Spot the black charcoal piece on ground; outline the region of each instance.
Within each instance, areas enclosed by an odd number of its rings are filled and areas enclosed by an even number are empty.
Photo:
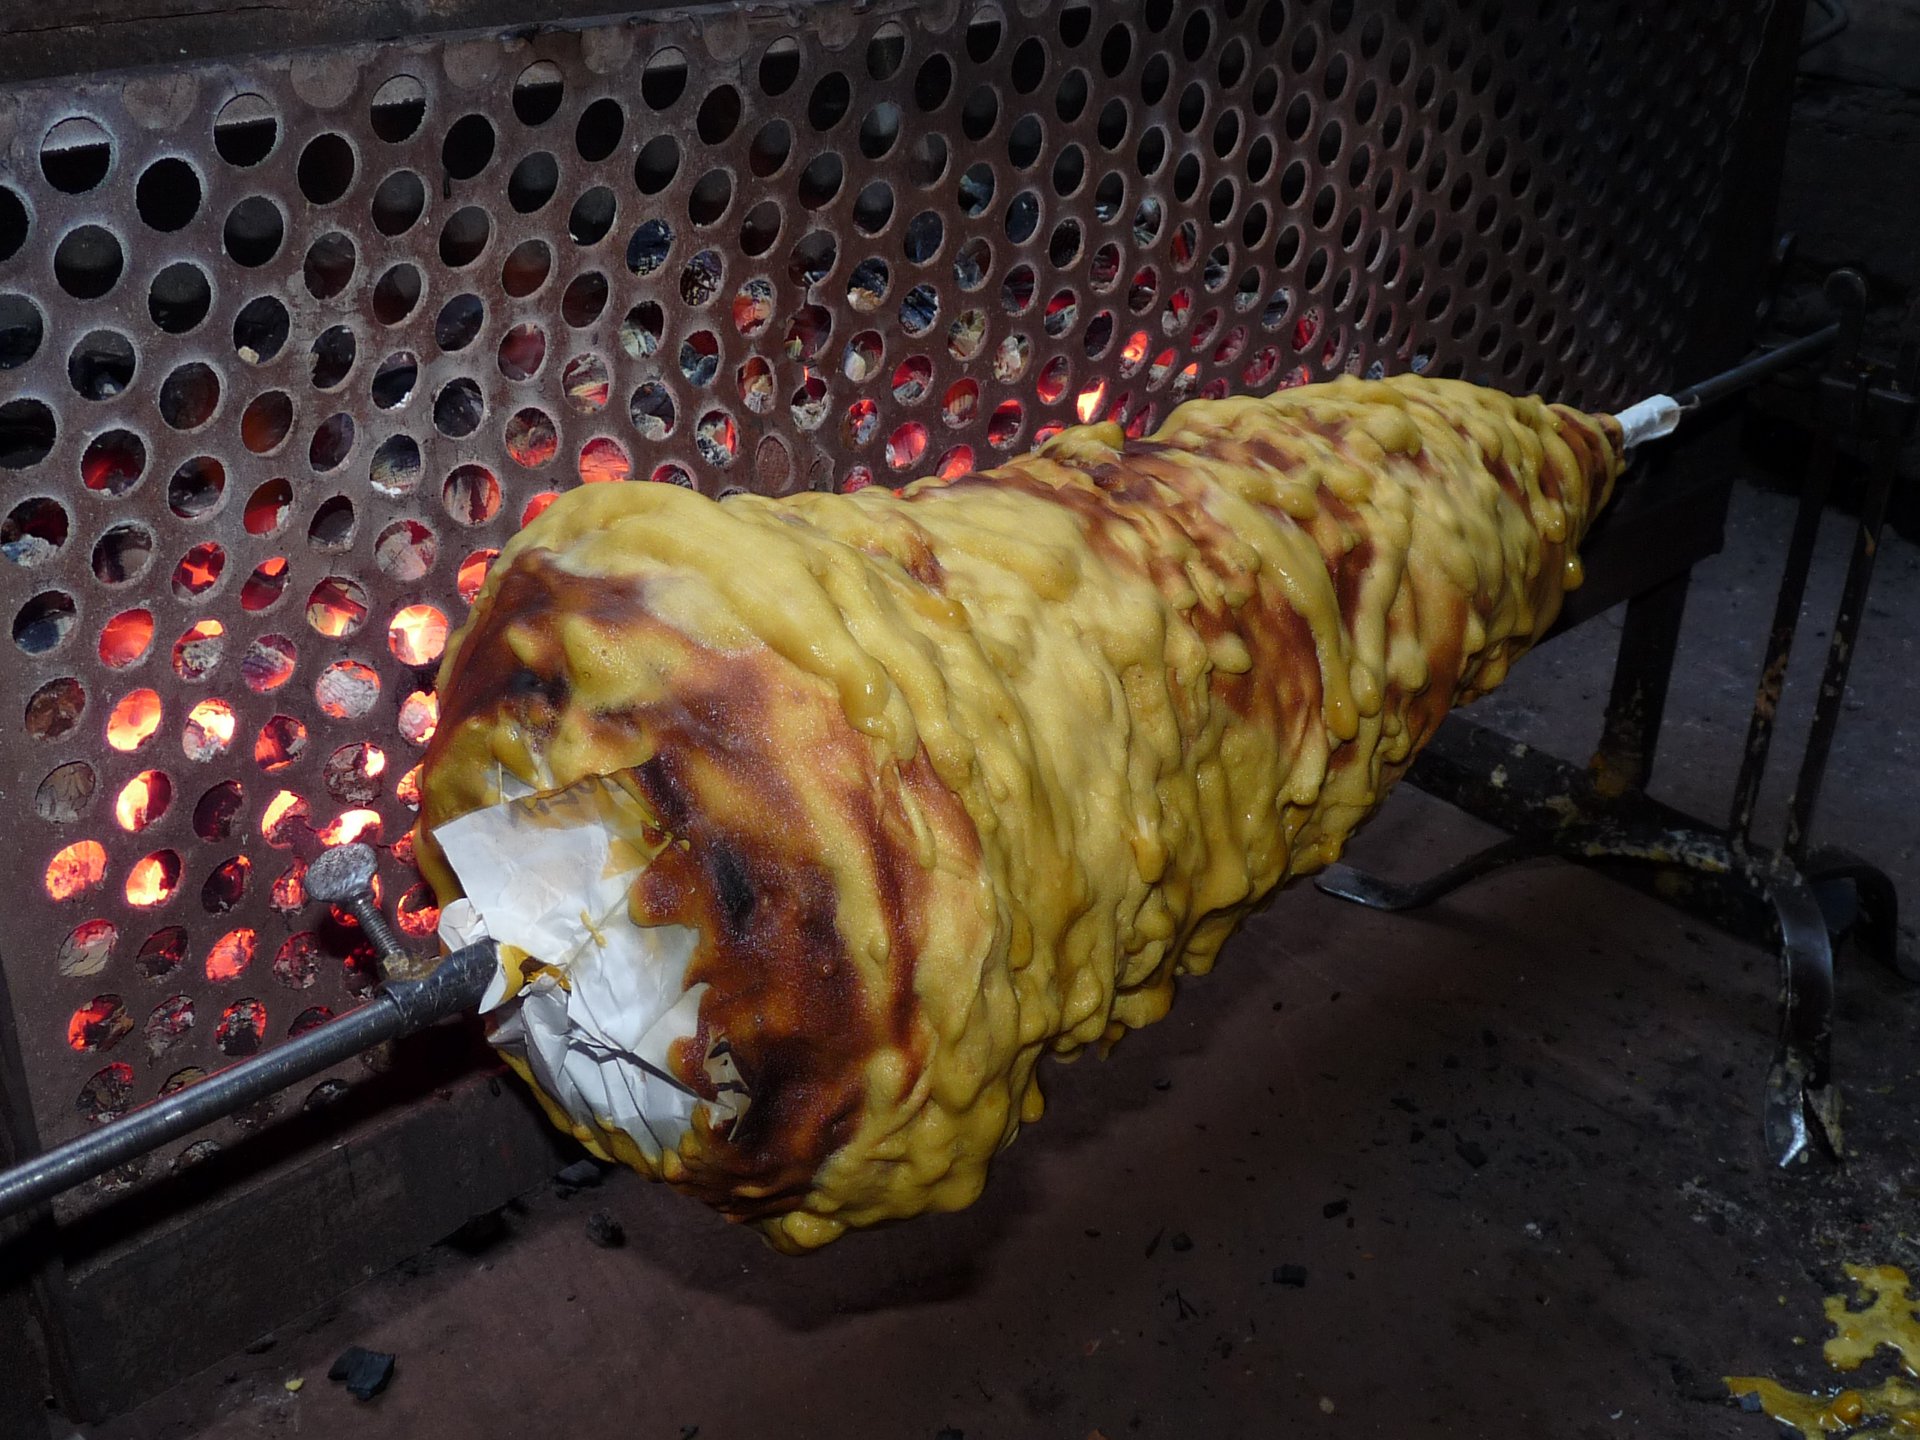
[[[1328,1202],[1322,1206],[1323,1217],[1327,1219],[1333,1219],[1345,1214],[1349,1208],[1349,1202],[1343,1199]]]
[[[583,1158],[566,1166],[555,1175],[556,1185],[578,1189],[591,1188],[599,1185],[604,1177],[601,1167],[591,1158]]]
[[[355,1345],[340,1354],[328,1371],[329,1380],[343,1384],[350,1394],[362,1401],[370,1400],[386,1388],[395,1371],[395,1356],[390,1353],[372,1351]]]
[[[604,1210],[596,1210],[590,1216],[587,1223],[587,1233],[593,1243],[603,1248],[617,1248],[624,1245],[626,1237],[623,1225]]]
[[[1307,1280],[1307,1271],[1304,1266],[1295,1264],[1284,1264],[1275,1268],[1272,1274],[1272,1278],[1275,1284],[1292,1288],[1304,1288]]]
[[[1190,1251],[1193,1247],[1193,1240],[1184,1232],[1177,1232],[1171,1237],[1170,1246],[1175,1252],[1184,1253]]]
[[[1456,1137],[1456,1153],[1472,1167],[1477,1169],[1486,1164],[1488,1159],[1487,1153],[1479,1144],[1463,1137]]]

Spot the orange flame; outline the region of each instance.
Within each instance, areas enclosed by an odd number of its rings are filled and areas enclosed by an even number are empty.
[[[308,805],[302,797],[289,790],[281,790],[272,797],[262,815],[260,825],[261,834],[269,844],[283,849],[292,842],[291,828],[308,814]]]
[[[918,462],[924,454],[928,441],[927,429],[918,422],[909,422],[898,427],[889,437],[886,448],[886,457],[890,468],[903,469]]]
[[[296,859],[291,867],[274,881],[271,892],[271,902],[275,909],[287,914],[305,907],[304,877],[306,872],[305,862]]]
[[[396,786],[396,797],[411,810],[417,811],[421,804],[420,781],[422,766],[417,763],[401,777]]]
[[[44,880],[46,891],[54,901],[64,901],[80,895],[103,880],[106,868],[105,849],[96,841],[86,840],[71,844],[59,851],[48,864]]]
[[[395,920],[400,929],[409,936],[420,937],[431,935],[437,926],[440,912],[434,893],[428,885],[421,883],[414,886],[401,896],[395,907]]]
[[[365,621],[367,609],[361,587],[353,581],[335,576],[322,580],[310,595],[306,613],[307,622],[319,633],[330,638],[340,638],[357,629]]]
[[[1104,404],[1107,392],[1107,385],[1104,378],[1099,378],[1079,393],[1075,403],[1076,414],[1082,424],[1090,423],[1098,415]]]
[[[148,770],[137,775],[124,786],[116,799],[115,816],[121,827],[130,832],[138,832],[165,813],[171,799],[171,784],[166,775],[160,771]]]
[[[383,774],[387,764],[386,754],[380,747],[369,744],[364,747],[362,769],[367,778],[378,778]]]
[[[254,744],[254,759],[268,773],[275,773],[288,767],[305,750],[308,738],[307,726],[292,716],[276,715],[267,720]]]
[[[210,760],[225,752],[233,739],[236,723],[233,708],[225,700],[214,698],[201,701],[190,710],[183,736],[183,748],[189,759],[200,761]]]
[[[471,553],[461,562],[457,572],[457,589],[462,599],[470,605],[474,602],[499,552],[494,549],[480,549]],[[527,514],[523,518],[523,525],[546,507],[537,496],[529,505]],[[550,493],[543,498],[549,503],[557,496]]]
[[[140,689],[130,693],[117,703],[110,714],[107,726],[108,743],[115,750],[126,753],[136,750],[148,741],[158,729],[163,714],[160,696],[153,689]]]
[[[238,978],[248,967],[254,957],[256,946],[256,931],[243,927],[227,933],[214,942],[205,961],[205,977],[211,981],[223,981]]]
[[[225,552],[217,543],[204,542],[192,548],[180,561],[174,573],[173,582],[176,588],[192,595],[200,594],[209,588],[220,578],[225,566]]]
[[[382,821],[378,812],[370,809],[353,809],[345,812],[318,832],[322,844],[329,847],[350,843],[363,838],[373,841],[378,839]]]
[[[412,666],[427,665],[438,659],[445,646],[448,630],[447,617],[434,606],[416,603],[403,608],[394,615],[389,625],[388,640],[390,650],[401,663]]]
[[[146,653],[154,634],[155,624],[152,613],[144,609],[132,609],[113,616],[103,627],[98,644],[98,651],[101,661],[111,668],[122,668],[140,659]]]
[[[170,898],[178,884],[181,867],[179,857],[171,851],[157,851],[136,862],[124,886],[128,904],[141,908],[157,906]]]
[[[1149,337],[1145,331],[1137,331],[1131,336],[1122,349],[1121,356],[1123,363],[1130,367],[1137,367],[1145,358],[1149,344]]]
[[[631,477],[632,465],[627,453],[617,442],[605,437],[596,437],[585,444],[579,454],[579,471],[582,482],[587,484],[625,481]]]
[[[123,1002],[117,995],[99,995],[74,1011],[69,1021],[67,1039],[70,1048],[76,1051],[101,1050],[109,1048],[131,1029],[131,1020],[127,1018]]]

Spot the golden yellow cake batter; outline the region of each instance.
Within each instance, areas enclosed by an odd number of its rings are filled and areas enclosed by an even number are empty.
[[[707,983],[698,1035],[673,1058],[679,1080],[709,1094],[708,1056],[723,1037],[752,1100],[738,1120],[703,1112],[676,1148],[650,1162],[622,1132],[559,1119],[594,1148],[650,1171],[799,1251],[855,1226],[968,1204],[981,1192],[990,1158],[1041,1111],[1037,1060],[1115,1038],[1166,1013],[1178,975],[1205,972],[1237,922],[1284,880],[1330,863],[1453,705],[1491,689],[1548,626],[1579,572],[1575,550],[1622,464],[1614,421],[1450,381],[1345,379],[1256,398],[1188,402],[1148,441],[1126,441],[1115,424],[1076,428],[996,471],[850,495],[708,498],[668,484],[591,485],[565,495],[505,548],[440,672],[441,722],[426,762],[419,854],[444,903],[459,890],[430,833],[449,818],[499,802],[505,774],[542,791],[613,775],[632,802],[629,843],[651,858],[632,891],[632,920],[700,931],[687,983]]]

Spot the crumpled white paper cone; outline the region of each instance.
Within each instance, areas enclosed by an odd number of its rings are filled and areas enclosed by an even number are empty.
[[[519,949],[566,977],[566,986],[544,972],[510,996],[506,969],[497,970],[480,1009],[502,1011],[491,1042],[525,1059],[544,1091],[577,1122],[621,1130],[653,1160],[684,1137],[698,1104],[726,1117],[744,1110],[744,1088],[729,1085],[717,1102],[707,1102],[672,1078],[668,1063],[671,1045],[696,1033],[703,985],[687,988],[684,980],[699,934],[688,926],[637,926],[630,917],[628,896],[647,862],[637,845],[621,837],[638,831],[633,799],[611,781],[597,776],[555,792],[523,794],[448,822],[433,832],[467,895],[444,908],[440,937],[453,948],[485,935]]]

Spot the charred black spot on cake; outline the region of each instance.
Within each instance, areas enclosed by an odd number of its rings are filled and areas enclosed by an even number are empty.
[[[729,845],[718,841],[710,847],[706,861],[713,880],[721,920],[730,938],[743,940],[749,932],[755,908],[755,891],[744,858]]]
[[[634,768],[634,773],[665,827],[675,833],[685,828],[692,808],[691,797],[681,774],[681,766],[672,751],[665,750]]]
[[[510,699],[524,703],[537,700],[558,709],[566,703],[570,693],[570,685],[564,674],[543,675],[530,668],[522,668],[508,682],[504,693]]]

